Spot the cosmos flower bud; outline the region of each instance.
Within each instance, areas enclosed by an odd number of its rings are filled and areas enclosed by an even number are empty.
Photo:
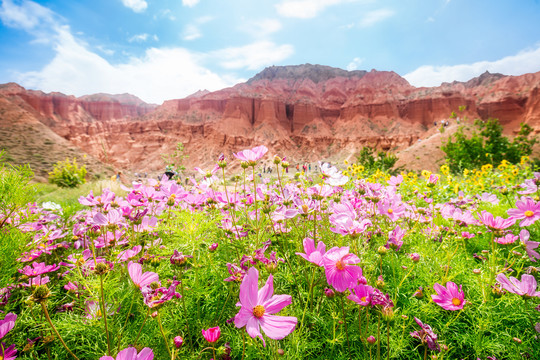
[[[249,166],[248,162],[244,161],[242,161],[241,164],[242,169],[247,169]]]
[[[152,318],[156,318],[158,316],[158,312],[156,311],[155,311],[150,315]]]
[[[218,243],[212,243],[212,244],[208,246],[209,251],[213,252],[214,251],[218,248]]]
[[[482,274],[481,273],[481,269],[474,269],[472,270],[473,274],[478,275]]]
[[[286,169],[287,168],[290,166],[290,163],[286,161],[283,161],[281,165],[282,165],[282,167]]]
[[[40,285],[35,289],[33,294],[31,298],[34,302],[39,303],[46,301],[47,298],[51,296],[51,293],[47,286],[48,285]]]
[[[418,299],[422,299],[424,296],[423,292],[423,288],[422,287],[418,287],[420,288],[413,294],[413,298],[414,297]]]
[[[109,269],[107,265],[108,264],[102,263],[98,263],[95,268],[95,273],[98,275],[103,275],[107,273]]]
[[[278,349],[277,352],[278,355],[283,356],[285,353],[286,352],[282,349]]]
[[[277,165],[281,163],[282,159],[278,156],[276,155],[273,160],[273,163]]]
[[[410,255],[409,253],[409,258],[414,262],[416,263],[419,262],[420,258],[420,255],[417,253],[411,253]]]
[[[333,290],[329,288],[325,288],[324,291],[325,296],[329,298],[333,298],[335,296],[335,292]]]
[[[182,337],[180,336],[175,336],[173,340],[176,348],[178,348],[182,347],[184,341]]]
[[[376,287],[379,289],[383,289],[385,285],[385,283],[382,275],[379,275],[379,276],[376,282]]]
[[[376,339],[372,334],[371,336],[370,336],[366,339],[369,344],[371,345],[375,344],[377,340]]]
[[[513,341],[517,343],[517,344],[521,344],[522,342],[522,340],[516,337],[513,337]]]
[[[378,250],[377,250],[379,254],[379,255],[383,256],[387,254],[388,250],[386,247],[381,245],[382,246],[379,246]]]
[[[172,193],[174,194],[171,194],[167,201],[167,205],[169,206],[173,206],[175,204],[176,194]]]
[[[382,316],[383,320],[387,321],[388,322],[392,321],[394,317],[394,312],[392,307],[384,307],[381,311]]]

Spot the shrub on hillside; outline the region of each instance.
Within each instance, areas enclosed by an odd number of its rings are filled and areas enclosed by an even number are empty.
[[[6,158],[4,149],[0,153],[0,229],[8,224],[11,217],[21,208],[31,201],[33,196],[33,186],[30,182],[34,175],[32,171],[28,165],[20,166],[15,166],[5,163]]]
[[[378,170],[389,173],[393,175],[398,173],[403,169],[399,168],[394,169],[395,165],[399,158],[394,154],[382,151],[376,153],[372,148],[364,146],[357,157],[357,162],[364,167],[365,171],[369,174],[373,173]]]
[[[529,156],[532,152],[532,147],[537,142],[535,138],[530,139],[529,136],[533,129],[528,125],[522,123],[520,130],[515,138],[511,142],[507,137],[502,134],[502,127],[497,119],[490,118],[486,121],[476,120],[475,123],[478,131],[474,131],[470,139],[463,133],[463,127],[459,127],[456,133],[448,139],[441,148],[446,154],[446,162],[452,172],[455,173],[461,172],[465,169],[478,168],[485,164],[495,165],[500,163],[505,160],[513,164],[518,164],[523,156]]]
[[[79,166],[75,158],[71,161],[67,157],[66,160],[57,162],[54,166],[53,171],[49,173],[49,182],[56,185],[60,187],[66,187],[73,188],[85,183],[86,181],[85,176],[86,178],[87,171],[85,166]]]

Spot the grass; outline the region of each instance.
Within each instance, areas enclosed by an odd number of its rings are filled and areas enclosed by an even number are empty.
[[[37,225],[33,232],[15,222],[8,228],[0,229],[1,286],[29,282],[17,270],[29,264],[15,261],[22,252],[40,248],[33,241],[47,246],[67,242],[71,247],[58,247],[40,255],[36,261],[51,264],[72,261],[78,265],[48,273],[51,294],[46,303],[54,325],[72,351],[81,359],[97,359],[107,353],[107,332],[110,336],[114,355],[120,349],[133,345],[152,348],[156,359],[170,359],[166,344],[173,348],[172,337],[182,336],[185,344],[176,350],[177,359],[210,359],[213,347],[201,336],[201,330],[216,326],[221,327],[221,336],[215,347],[219,358],[225,359],[225,343],[229,345],[234,359],[272,359],[280,357],[291,359],[379,359],[424,359],[426,355],[436,355],[438,359],[523,359],[540,353],[540,346],[533,325],[540,321],[539,311],[532,309],[540,303],[539,298],[525,299],[513,293],[493,294],[494,278],[493,270],[520,278],[529,272],[536,277],[537,271],[519,241],[509,246],[496,245],[493,259],[492,234],[482,223],[463,226],[427,200],[479,214],[483,209],[505,218],[507,209],[514,207],[517,188],[509,187],[533,176],[531,170],[523,164],[515,176],[511,169],[474,172],[466,177],[451,178],[442,173],[437,185],[431,186],[424,177],[408,173],[397,189],[385,188],[389,175],[384,173],[360,174],[352,165],[351,177],[364,179],[359,182],[348,181],[343,190],[321,187],[300,174],[288,184],[271,183],[260,188],[256,204],[252,195],[252,184],[238,194],[240,201],[232,205],[232,185],[225,196],[218,184],[181,190],[173,183],[162,183],[160,188],[150,186],[126,192],[116,182],[104,181],[86,184],[77,189],[60,189],[48,184],[37,185],[33,200],[39,203],[51,201],[62,205],[64,214],[57,218],[43,208],[31,215],[19,214],[21,222]],[[278,341],[265,336],[266,347],[234,325],[241,281],[224,282],[230,275],[228,263],[258,268],[260,289],[271,275],[275,295],[291,295],[291,303],[277,314],[296,317],[298,322],[294,331]],[[366,310],[347,298],[349,291],[330,297],[324,294],[329,287],[324,269],[307,262],[295,253],[304,252],[303,241],[307,236],[326,243],[326,249],[347,246],[357,257],[367,283],[390,297],[395,305],[389,310],[376,305]],[[17,345],[19,358],[68,359],[69,355],[53,334],[34,295],[35,288],[17,286],[1,310],[18,314],[15,327],[3,340]],[[119,252],[136,247],[144,248],[131,260],[141,263],[143,270],[158,273],[163,290],[176,283],[176,292],[183,295],[151,309],[143,302],[141,291],[132,284],[126,262],[118,261]],[[110,309],[106,330],[102,316],[88,318],[85,310],[89,301],[101,302],[100,276],[88,267],[94,257],[77,261],[83,250],[74,245],[85,239],[95,256],[109,262],[104,278],[104,305]],[[445,285],[450,281],[462,286],[466,303],[462,310],[449,311],[433,302],[434,283]],[[341,235],[336,230],[340,223],[333,216],[346,206],[353,208],[357,221],[368,219],[372,224],[359,234]],[[443,351],[425,351],[426,345],[409,335],[419,329],[414,317],[431,326]],[[106,187],[117,193],[116,204],[101,204],[91,208],[82,206],[77,199],[92,191],[96,197]],[[378,208],[380,203],[395,197],[394,191],[399,194],[399,204],[408,207],[410,214],[393,220]],[[390,234],[398,226],[406,231],[400,250],[385,249]],[[299,214],[278,224],[275,219],[282,207],[310,212],[307,216]],[[487,189],[500,199],[497,205],[471,199]],[[134,231],[144,217],[154,217],[159,219],[157,226],[143,231]],[[168,261],[174,250],[193,256],[179,266]],[[235,230],[229,230],[225,217],[248,235],[237,239]],[[528,227],[533,240],[540,234],[538,223]],[[130,210],[129,216],[112,216],[121,207]],[[63,289],[68,282],[79,284],[77,292]],[[97,213],[103,213],[108,224],[97,225]],[[41,338],[23,352],[28,338]],[[100,247],[104,236],[109,233],[110,246]],[[378,343],[370,346],[365,339],[369,336],[377,337]],[[517,235],[521,229],[517,223],[507,230]],[[464,239],[461,231],[475,233],[474,239]],[[498,187],[507,186],[511,194],[504,197]],[[411,260],[410,253],[420,254],[418,263]],[[458,198],[457,189],[463,190],[466,201]],[[56,312],[68,303],[71,311]],[[61,231],[57,238],[50,240],[56,228]],[[213,242],[219,245],[214,252],[208,248]],[[164,337],[160,330],[160,319],[164,330]],[[421,287],[423,296],[415,295]]]

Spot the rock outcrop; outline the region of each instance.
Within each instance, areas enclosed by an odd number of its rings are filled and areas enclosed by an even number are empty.
[[[468,119],[495,117],[500,119],[509,135],[519,127],[519,122],[525,122],[540,132],[540,73],[512,76],[486,73],[467,82],[445,83],[438,87],[416,89],[396,73],[384,71],[348,71],[317,65],[305,65],[267,68],[246,82],[217,92],[200,91],[184,99],[170,100],[159,106],[147,104],[128,94],[114,96],[99,94],[77,98],[57,93],[46,94],[39,91],[26,90],[15,84],[0,85],[0,98],[8,102],[14,102],[64,139],[91,155],[118,168],[134,170],[156,170],[163,167],[162,155],[171,153],[178,142],[183,142],[189,158],[187,166],[212,164],[220,153],[230,156],[233,152],[264,143],[273,154],[287,155],[292,162],[343,158],[366,146],[395,151],[406,149],[428,135],[442,121],[449,120],[451,124]],[[449,118],[453,112],[457,117]]]

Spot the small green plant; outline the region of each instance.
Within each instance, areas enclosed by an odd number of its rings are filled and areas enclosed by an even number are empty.
[[[359,154],[357,157],[357,163],[363,166],[367,173],[373,173],[378,170],[387,171],[394,175],[400,172],[402,170],[399,168],[394,169],[395,165],[399,158],[394,154],[383,151],[381,151],[375,154],[373,149],[369,147],[363,147]]]
[[[85,176],[86,178],[87,171],[85,166],[79,166],[75,157],[72,161],[66,158],[66,160],[57,162],[54,166],[53,171],[49,173],[49,182],[56,185],[60,187],[64,187],[73,188],[85,183],[86,181]]]
[[[181,173],[185,170],[185,166],[183,164],[184,160],[189,157],[185,152],[183,142],[178,142],[175,149],[172,154],[166,154],[162,155],[162,158],[165,163],[167,170],[172,172]]]

